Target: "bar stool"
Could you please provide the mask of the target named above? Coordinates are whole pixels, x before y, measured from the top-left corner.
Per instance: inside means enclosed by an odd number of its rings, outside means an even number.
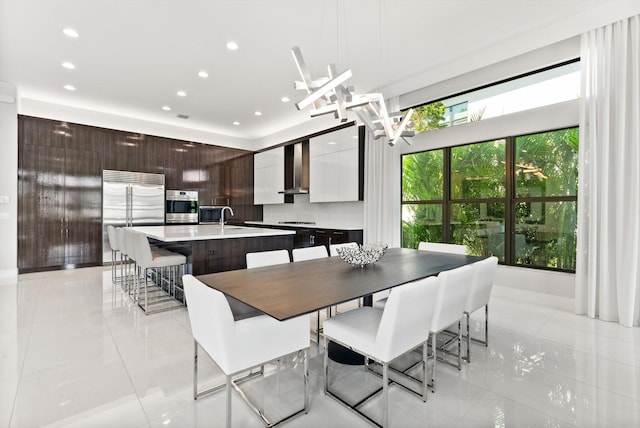
[[[149,306],[148,279],[148,272],[150,269],[155,271],[169,269],[169,274],[165,276],[161,275],[159,282],[166,280],[168,285],[168,293],[172,299],[175,295],[175,289],[180,271],[186,263],[186,256],[177,253],[169,252],[165,250],[161,253],[153,253],[147,237],[141,233],[130,231],[130,235],[135,254],[137,268],[142,269],[142,278],[144,282],[144,300],[140,300],[139,281],[136,290],[137,303],[143,310],[146,314],[168,309],[164,308],[156,310],[151,310]]]
[[[107,232],[109,245],[111,249],[111,258],[112,282],[114,285],[117,281],[117,273],[116,264],[118,253],[120,249],[117,240],[116,234],[115,227],[111,225],[107,225]]]
[[[123,290],[130,293],[133,290],[130,286],[130,279],[132,279],[129,274],[129,269],[131,260],[129,257],[129,249],[127,246],[126,234],[127,232],[125,227],[119,227],[115,228],[115,232],[116,244],[119,250],[120,254],[120,282]]]

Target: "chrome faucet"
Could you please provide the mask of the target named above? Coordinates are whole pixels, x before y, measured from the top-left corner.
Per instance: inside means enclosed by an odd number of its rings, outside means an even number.
[[[231,207],[227,206],[224,206],[221,211],[220,216],[220,226],[221,230],[224,228],[225,218],[224,214],[227,209],[229,210],[231,215],[234,216],[234,213]]]

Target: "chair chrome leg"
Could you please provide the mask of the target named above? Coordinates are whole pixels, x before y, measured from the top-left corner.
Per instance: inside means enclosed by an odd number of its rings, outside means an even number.
[[[488,304],[486,305],[485,306],[485,347],[488,347]]]
[[[303,351],[304,355],[304,409],[304,413],[307,414],[309,407],[309,378],[308,367],[309,351],[310,350],[306,349]]]
[[[389,397],[388,384],[389,384],[388,377],[388,363],[384,363],[383,366],[383,408],[382,427],[388,427],[389,411]]]
[[[197,400],[198,396],[197,389],[197,383],[198,361],[198,345],[197,341],[194,340],[194,361],[193,382],[193,396],[194,400]]]
[[[427,388],[428,384],[427,379],[427,371],[428,349],[428,345],[426,341],[423,345],[423,395],[423,402],[427,402],[427,393],[428,395]]]
[[[433,332],[431,340],[432,350],[432,359],[433,357],[432,366],[432,372],[431,376],[432,390],[435,394],[436,371],[437,351],[437,334]]]
[[[326,395],[328,391],[328,340],[325,336],[323,339],[323,348],[324,356],[323,354],[324,380],[324,394]]]
[[[147,279],[147,269],[145,268],[143,269],[144,279],[144,300],[145,302],[144,311],[146,315],[148,308],[148,295],[147,290],[148,286]]]
[[[466,359],[467,363],[470,363],[470,315],[469,313],[465,313],[466,317],[466,346],[467,347],[466,352]]]
[[[457,354],[458,360],[458,369],[460,372],[462,365],[462,360],[461,341],[461,322],[459,319],[458,324],[458,335],[457,339],[458,345],[458,356]]]
[[[232,423],[231,413],[232,407],[232,380],[230,375],[227,375],[226,378],[226,428],[232,428],[231,422]]]

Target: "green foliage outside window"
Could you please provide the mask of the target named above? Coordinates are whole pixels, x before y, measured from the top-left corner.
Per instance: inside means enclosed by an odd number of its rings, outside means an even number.
[[[439,101],[414,108],[411,120],[412,125],[408,128],[415,131],[416,134],[432,130],[446,127],[448,123],[442,123],[445,119],[445,113],[447,108],[445,104]],[[405,109],[402,113],[406,113]]]
[[[578,149],[578,128],[573,128],[405,155],[402,161],[402,247],[417,248],[419,241],[449,242],[467,245],[470,255],[497,255],[501,261],[509,264],[575,271],[576,249]],[[512,148],[513,158],[511,168],[513,177],[507,177],[507,145]],[[507,195],[508,179],[514,191],[513,200]],[[446,158],[450,160],[449,177],[444,176]],[[443,228],[443,218],[448,218],[448,223]],[[506,251],[511,245],[511,255]]]

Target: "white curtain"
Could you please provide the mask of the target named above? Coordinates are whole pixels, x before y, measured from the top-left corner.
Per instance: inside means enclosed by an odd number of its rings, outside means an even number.
[[[578,228],[575,312],[609,321],[616,321],[625,326],[639,325],[640,317],[640,15],[632,17],[583,34],[581,41],[581,67],[580,158],[578,204]]]
[[[393,174],[393,167],[392,162],[394,161],[393,150],[384,139],[374,139],[372,131],[367,128],[365,143],[365,172],[364,195],[364,243],[374,243],[379,242],[389,244],[393,247],[396,243],[394,237],[394,228],[399,228],[394,211],[395,204],[393,203],[395,196],[390,178]],[[398,111],[399,98],[395,97],[386,101],[388,111]]]

